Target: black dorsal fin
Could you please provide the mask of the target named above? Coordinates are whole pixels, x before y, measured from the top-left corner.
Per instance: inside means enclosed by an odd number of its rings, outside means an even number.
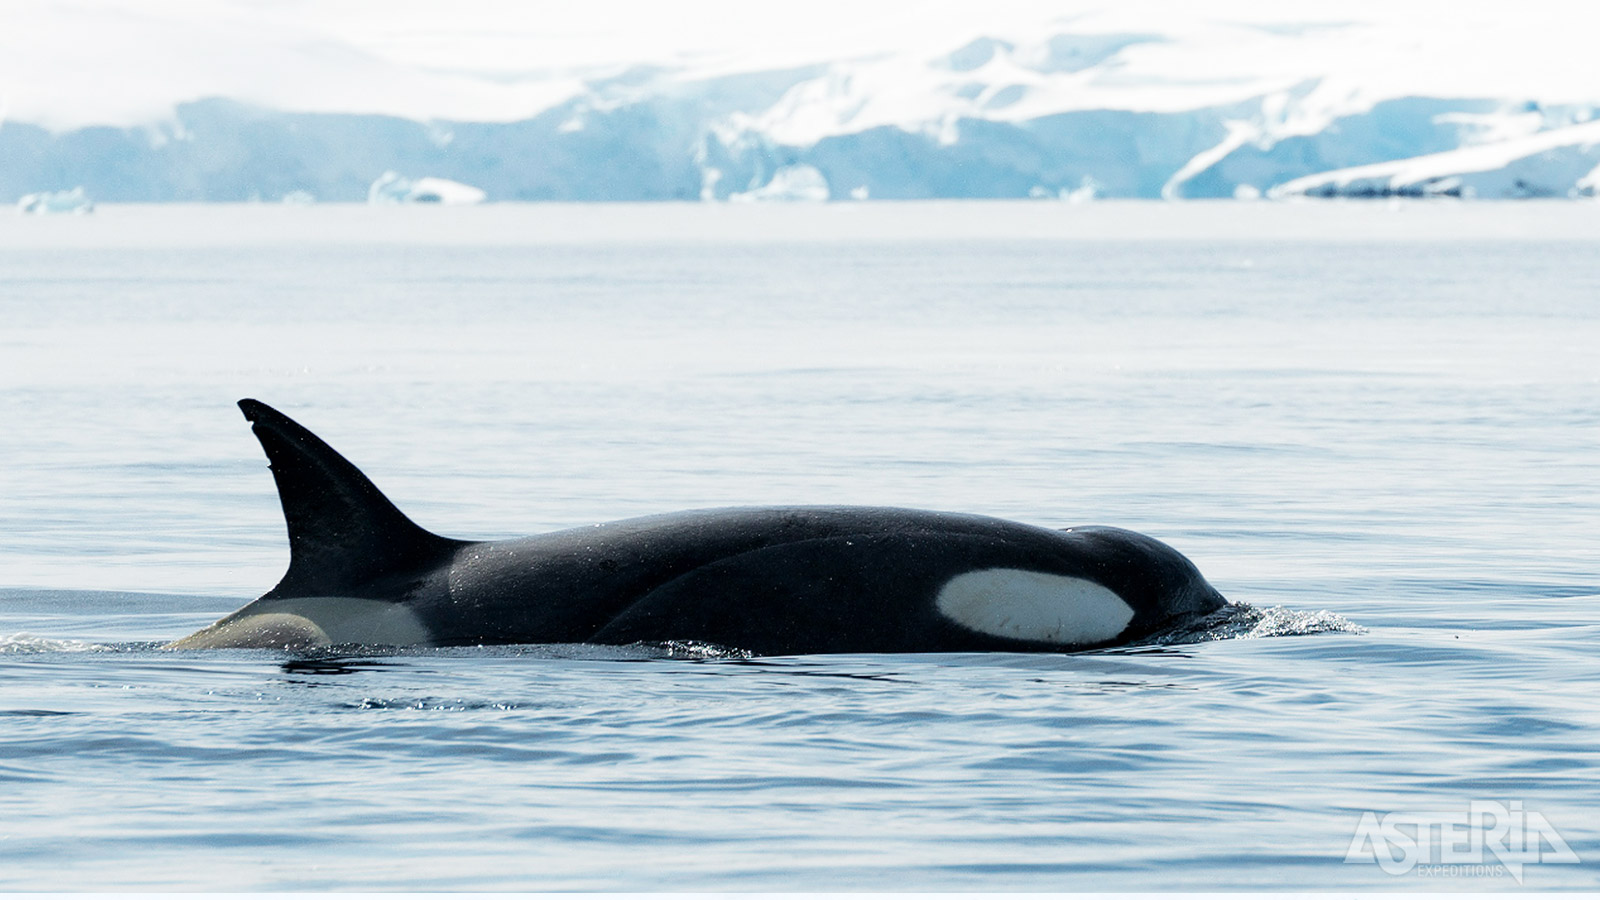
[[[291,553],[288,571],[266,598],[309,596],[361,596],[372,581],[439,564],[464,543],[436,535],[416,525],[388,500],[360,470],[305,428],[268,405],[245,398],[238,403],[268,457],[285,516]]]

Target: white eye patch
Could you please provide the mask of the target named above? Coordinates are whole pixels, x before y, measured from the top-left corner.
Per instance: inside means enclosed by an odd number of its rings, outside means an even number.
[[[944,617],[968,629],[996,637],[1069,645],[1082,645],[1108,641],[1119,635],[1131,620],[1135,611],[1113,591],[1095,582],[1084,579],[1018,569],[998,568],[966,572],[951,579],[940,589],[935,606]]]

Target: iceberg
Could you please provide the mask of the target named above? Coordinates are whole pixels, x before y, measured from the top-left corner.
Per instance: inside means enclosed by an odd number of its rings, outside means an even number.
[[[367,200],[369,204],[378,205],[407,203],[412,187],[412,181],[393,171],[386,171],[371,183],[368,192]]]
[[[17,204],[19,212],[23,214],[85,214],[93,212],[94,206],[87,196],[83,187],[79,186],[67,191],[45,192],[30,193],[21,197]]]
[[[368,202],[375,205],[404,204],[472,205],[484,202],[487,195],[482,189],[456,181],[437,177],[424,177],[413,180],[400,175],[393,171],[387,171],[371,184],[368,193]]]
[[[830,199],[831,194],[828,182],[822,172],[812,165],[799,164],[779,168],[768,183],[752,190],[730,195],[729,200],[735,202],[759,202],[772,201],[795,202],[824,202]],[[859,192],[865,188],[857,188]]]
[[[422,177],[413,182],[408,202],[415,203],[435,203],[445,205],[471,205],[482,203],[486,198],[486,192],[479,188],[459,182],[437,177]]]

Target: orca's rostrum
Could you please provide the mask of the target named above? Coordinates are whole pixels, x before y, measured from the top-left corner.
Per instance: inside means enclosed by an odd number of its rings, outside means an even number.
[[[795,507],[698,510],[633,519],[514,540],[474,542],[436,536],[407,519],[356,467],[305,428],[265,404],[247,398],[239,404],[267,454],[284,510],[291,553],[288,571],[273,589],[228,617],[170,645],[174,648],[256,647],[297,648],[342,644],[419,646],[700,641],[767,655],[820,653],[1079,650],[1124,644],[1221,607],[1226,601],[1185,557],[1159,540],[1109,526],[1054,530],[983,516],[877,507]]]

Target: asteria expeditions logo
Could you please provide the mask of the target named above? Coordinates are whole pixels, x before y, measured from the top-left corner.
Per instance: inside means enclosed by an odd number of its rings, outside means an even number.
[[[1524,811],[1522,801],[1501,802],[1477,800],[1470,802],[1465,818],[1458,812],[1387,813],[1381,816],[1373,812],[1363,812],[1346,854],[1345,863],[1375,863],[1387,874],[1443,877],[1502,876],[1508,874],[1522,885],[1525,865],[1545,863],[1580,863],[1580,859],[1541,813]]]

